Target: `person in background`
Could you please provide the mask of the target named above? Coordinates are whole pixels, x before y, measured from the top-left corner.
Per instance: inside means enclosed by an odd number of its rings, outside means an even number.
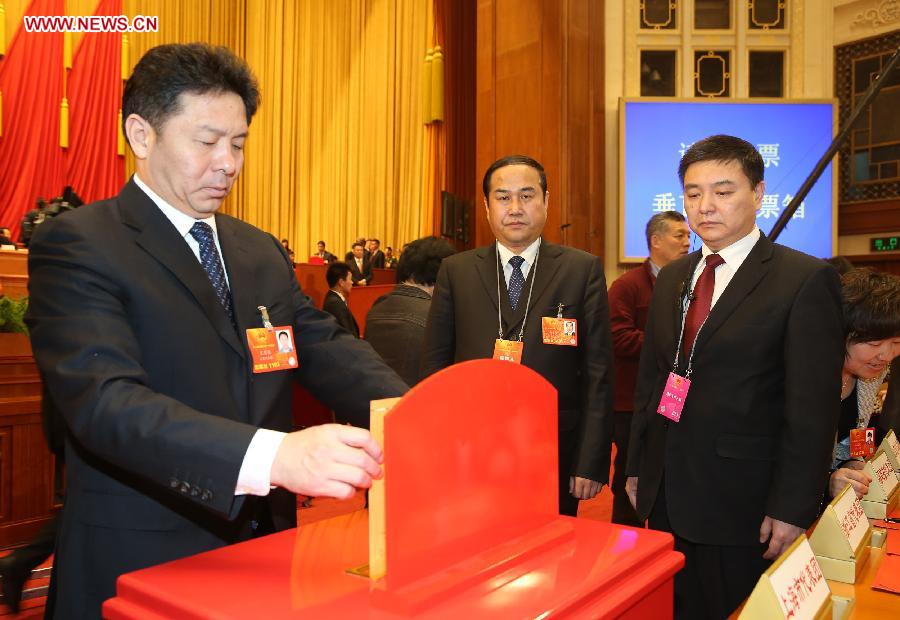
[[[853,264],[845,256],[837,255],[825,260],[826,262],[832,265],[838,272],[842,276],[854,268]]]
[[[371,238],[368,243],[369,261],[372,268],[377,268],[381,269],[385,268],[385,256],[380,247],[380,239]]]
[[[398,260],[393,254],[393,250],[391,246],[387,246],[385,252],[385,268],[390,269],[397,269]]]
[[[0,229],[0,245],[15,245],[11,238],[11,233],[9,228],[4,227]]]
[[[828,487],[828,498],[835,497],[849,483],[859,498],[866,495],[871,478],[862,470],[866,458],[850,454],[850,434],[852,429],[865,429],[869,427],[874,413],[879,410],[878,393],[890,368],[891,361],[900,349],[900,276],[864,269],[854,269],[842,275],[842,296],[846,353],[841,374],[841,409],[835,450]],[[876,447],[881,440],[880,436],[875,438]]]
[[[363,247],[363,258],[368,261],[370,254],[367,241],[365,237],[361,237],[352,244],[351,248],[357,244]],[[354,254],[352,248],[351,251],[347,252],[345,256],[345,262],[349,262],[353,260]]]
[[[649,255],[642,265],[627,272],[614,281],[608,292],[610,320],[614,352],[615,399],[614,404],[614,440],[616,447],[614,474],[611,487],[614,497],[611,522],[640,527],[643,522],[639,520],[625,490],[627,454],[632,418],[636,377],[649,305],[657,275],[661,269],[671,262],[687,254],[690,246],[690,231],[683,215],[675,211],[665,211],[652,216],[646,226],[646,237]]]
[[[455,253],[455,249],[446,241],[432,235],[405,245],[397,271],[398,284],[390,293],[376,300],[366,317],[365,338],[390,367],[394,369],[408,385],[413,386],[418,382],[426,323],[437,273],[443,259]]]
[[[364,286],[372,282],[372,269],[371,262],[365,258],[364,247],[360,242],[355,242],[353,246],[351,259],[347,262],[352,274],[353,284],[356,286]]]
[[[325,264],[329,264],[337,261],[337,257],[333,254],[327,251],[325,242],[320,240],[317,244],[317,251],[311,256],[321,258]]]
[[[485,213],[496,242],[452,256],[441,262],[427,324],[422,366],[423,378],[457,362],[502,356],[497,348],[498,331],[505,342],[522,342],[521,363],[543,376],[558,392],[558,506],[561,514],[576,516],[579,500],[594,498],[608,480],[612,430],[612,349],[604,271],[600,258],[574,248],[549,243],[542,238],[549,207],[546,173],[540,163],[528,156],[514,155],[499,159],[486,170],[482,184]],[[577,322],[577,335],[561,338],[565,321]],[[545,331],[545,323],[557,328]]]
[[[345,263],[339,261],[330,264],[326,271],[326,278],[329,288],[323,302],[323,310],[334,316],[340,326],[358,338],[359,334],[358,325],[349,308],[348,303],[353,286],[351,267]]]

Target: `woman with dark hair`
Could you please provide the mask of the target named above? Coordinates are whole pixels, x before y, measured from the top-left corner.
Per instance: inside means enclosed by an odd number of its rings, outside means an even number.
[[[850,430],[867,428],[874,413],[879,409],[878,392],[890,368],[890,363],[900,344],[900,277],[867,269],[853,269],[842,276],[842,295],[846,344],[846,353],[842,373],[842,406],[838,428],[837,441],[827,495],[834,497],[849,483],[859,498],[866,494],[872,479],[862,471],[865,460],[850,455]]]
[[[425,327],[438,271],[442,260],[456,252],[446,240],[432,236],[416,240],[404,246],[397,269],[397,285],[392,292],[378,299],[367,315],[364,337],[391,368],[395,370],[408,385],[414,386],[418,381]]]

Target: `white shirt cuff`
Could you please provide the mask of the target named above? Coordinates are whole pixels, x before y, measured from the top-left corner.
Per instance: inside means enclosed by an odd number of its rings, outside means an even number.
[[[269,494],[271,488],[270,479],[271,469],[277,453],[286,433],[259,428],[254,435],[249,445],[241,466],[235,491],[235,495],[248,495],[265,496]]]

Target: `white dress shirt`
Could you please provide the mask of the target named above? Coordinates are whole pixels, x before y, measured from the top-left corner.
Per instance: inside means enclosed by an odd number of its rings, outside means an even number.
[[[711,308],[715,306],[717,301],[760,237],[761,233],[758,227],[754,227],[749,234],[727,247],[717,252],[725,262],[717,267],[715,273],[715,284],[712,297]],[[703,259],[699,261],[691,282],[691,290],[695,288],[696,283],[705,267],[705,258],[714,252],[704,243],[701,248]]]
[[[509,261],[515,255],[521,256],[524,260],[521,269],[523,276],[527,280],[530,270],[535,261],[541,242],[540,236],[522,252],[518,255],[498,241],[496,245],[498,249],[506,283],[508,287],[513,268]]]
[[[270,472],[277,452],[286,434],[282,432],[259,428],[249,444],[241,466],[234,495],[268,495],[271,487]],[[154,192],[135,173],[134,178],[135,183],[157,206],[178,231],[192,251],[200,263],[200,251],[198,243],[189,232],[197,220],[172,206]],[[211,216],[203,220],[213,229],[213,237],[221,260],[222,253],[218,238],[215,217]],[[228,275],[223,261],[222,268],[228,282]]]

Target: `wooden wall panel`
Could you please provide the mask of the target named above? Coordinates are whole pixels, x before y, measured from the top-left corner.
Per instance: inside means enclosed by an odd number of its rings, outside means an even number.
[[[561,242],[599,254],[603,252],[604,222],[601,198],[603,191],[603,5],[589,0],[563,0],[552,2],[537,0],[479,0],[477,10],[476,85],[476,180],[479,186],[484,171],[497,158],[510,154],[525,154],[539,160],[547,172],[550,195],[548,220],[543,233],[550,242]],[[475,213],[477,245],[485,245],[494,239],[480,206]]]

